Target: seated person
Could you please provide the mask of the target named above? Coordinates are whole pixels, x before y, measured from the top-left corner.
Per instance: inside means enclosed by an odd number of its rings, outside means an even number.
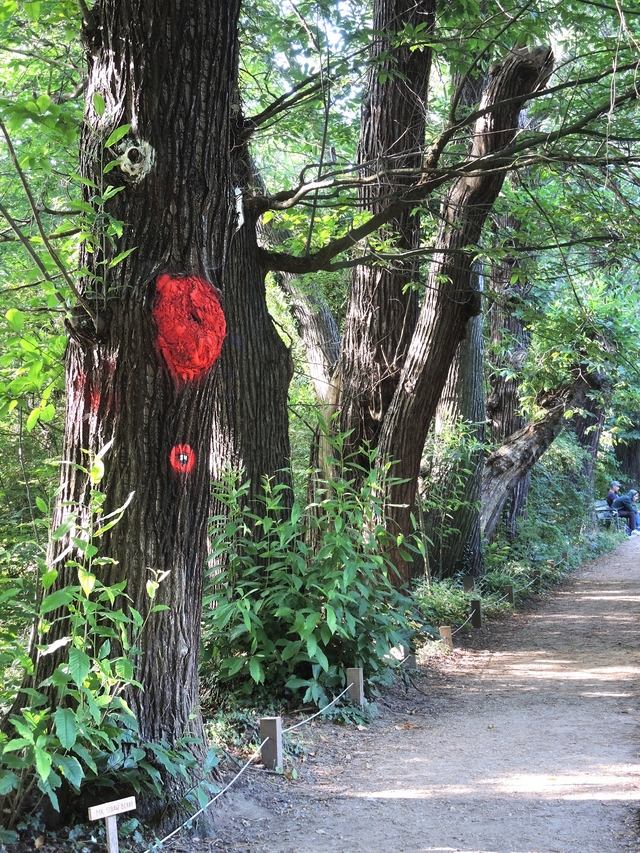
[[[640,530],[637,530],[637,520],[636,509],[640,495],[638,490],[632,488],[627,494],[620,495],[613,501],[613,508],[617,510],[619,517],[624,519],[629,529],[631,534],[640,535]]]
[[[606,501],[609,507],[612,507],[613,504],[618,495],[621,485],[619,482],[614,480],[610,484],[609,492],[606,497]]]

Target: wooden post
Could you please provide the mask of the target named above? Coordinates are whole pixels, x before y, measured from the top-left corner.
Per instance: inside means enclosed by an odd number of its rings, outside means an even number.
[[[514,589],[513,585],[506,585],[505,588],[506,599],[509,604],[515,605]]]
[[[404,668],[408,669],[417,670],[417,663],[415,651],[412,647],[407,647],[401,646],[402,656],[402,664]]]
[[[438,629],[442,640],[448,648],[452,651],[453,649],[452,630],[450,626],[440,626]]]
[[[539,592],[541,588],[541,570],[537,569],[533,571],[533,588]]]
[[[347,668],[346,673],[346,679],[347,685],[351,685],[348,690],[348,694],[354,703],[364,708],[365,700],[364,693],[363,672],[362,668]]]
[[[90,821],[96,820],[101,818],[105,819],[107,849],[108,853],[119,853],[116,815],[120,813],[131,811],[136,809],[136,804],[135,797],[129,797],[120,800],[107,802],[100,805],[89,807],[88,812],[88,817]]]
[[[262,763],[267,769],[274,770],[282,768],[283,764],[282,733],[282,722],[281,717],[265,717],[260,719],[260,736],[261,744],[267,737],[268,739],[262,747],[261,752]]]
[[[471,610],[472,614],[471,623],[474,628],[481,628],[482,626],[481,599],[472,599],[470,602],[471,606]]]
[[[475,580],[473,576],[469,575],[464,575],[462,578],[463,587],[463,591],[468,592],[473,592],[475,588]]]

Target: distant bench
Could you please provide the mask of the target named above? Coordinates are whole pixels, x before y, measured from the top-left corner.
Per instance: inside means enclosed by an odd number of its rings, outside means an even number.
[[[617,529],[619,525],[619,519],[617,510],[609,506],[606,500],[598,500],[594,502],[594,510],[598,521],[609,527],[613,520]]]

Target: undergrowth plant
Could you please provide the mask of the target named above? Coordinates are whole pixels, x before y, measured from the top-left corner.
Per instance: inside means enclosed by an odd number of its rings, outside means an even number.
[[[259,698],[289,698],[323,707],[345,686],[345,668],[362,667],[369,686],[383,682],[396,662],[389,654],[392,647],[411,645],[414,632],[409,619],[411,600],[391,584],[392,566],[386,554],[392,541],[384,526],[383,501],[386,473],[371,466],[358,487],[349,471],[333,460],[338,474],[321,485],[312,504],[294,503],[290,513],[285,512],[283,487],[265,483],[260,513],[248,509],[248,483],[240,484],[237,476],[229,475],[215,496],[227,511],[212,520],[212,570],[209,577],[204,610],[202,672],[207,684],[243,701]]]
[[[160,794],[163,783],[162,772],[187,775],[194,760],[186,744],[172,748],[163,743],[141,744],[135,717],[123,697],[126,690],[140,687],[134,676],[141,635],[149,618],[167,606],[151,604],[145,617],[127,602],[126,581],[106,586],[97,575],[112,559],[99,555],[97,541],[121,519],[127,504],[104,516],[105,495],[98,488],[104,469],[101,453],[82,471],[91,482],[87,508],[70,507],[62,524],[51,534],[54,541],[68,535],[70,544],[52,566],[39,559],[41,596],[34,613],[35,643],[30,656],[12,634],[13,641],[0,649],[0,657],[21,677],[22,687],[7,685],[1,701],[8,707],[19,692],[26,699],[22,708],[18,702],[5,720],[0,736],[0,802],[6,819],[0,842],[18,840],[11,828],[28,809],[37,811],[44,796],[55,811],[61,811],[68,793],[77,794],[88,785],[136,791],[146,789]],[[58,577],[58,565],[73,549],[74,557],[65,561],[65,577],[74,574],[78,582],[53,589]],[[38,676],[38,663],[48,655],[55,655],[58,662],[52,673],[41,681]],[[162,576],[152,576],[147,584],[147,594],[153,600]],[[3,593],[10,602],[15,597]]]

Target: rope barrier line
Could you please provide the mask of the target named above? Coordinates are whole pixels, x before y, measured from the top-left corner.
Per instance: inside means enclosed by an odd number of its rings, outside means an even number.
[[[234,784],[249,767],[253,761],[261,751],[263,747],[269,739],[268,736],[250,757],[233,779],[205,805],[180,826],[164,838],[156,842],[144,852],[147,853],[159,849],[168,841],[188,826],[203,813]]]
[[[471,619],[472,619],[474,614],[472,612],[467,619],[454,631],[452,631],[452,636],[459,632]]]
[[[308,718],[282,731],[282,734],[286,734],[308,723],[322,714],[336,703],[353,685],[353,683],[351,683],[330,703],[319,711]]]
[[[246,771],[250,766],[256,757],[261,753],[262,749],[270,738],[266,737],[230,782],[209,801],[181,825],[164,838],[156,842],[143,853],[148,853],[161,848],[167,842],[187,827],[202,814],[218,799],[232,787],[235,783]],[[327,705],[319,711],[308,718],[284,730],[282,734],[288,733],[308,723],[325,712],[337,702],[354,685],[351,683],[337,696]]]

